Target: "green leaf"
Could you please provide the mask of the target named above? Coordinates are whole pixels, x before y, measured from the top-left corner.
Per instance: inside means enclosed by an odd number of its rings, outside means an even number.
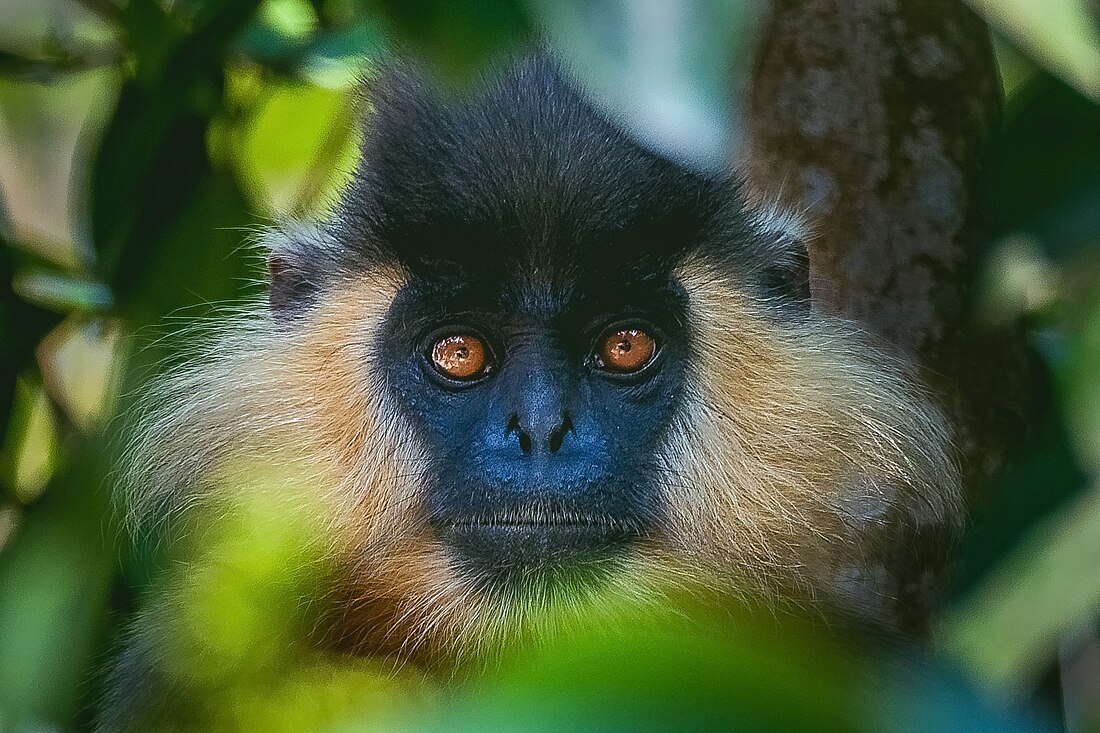
[[[0,442],[7,431],[12,409],[17,375],[27,366],[40,339],[60,321],[60,316],[28,303],[17,295],[13,287],[16,268],[16,254],[7,242],[0,238],[0,342],[3,346],[0,350]]]
[[[1023,104],[1013,111],[1004,129],[995,136],[980,173],[977,203],[988,233],[995,238],[1023,231],[1036,236],[1048,257],[1057,262],[1064,262],[1095,245],[1100,226],[1100,157],[1100,106],[1092,103],[1061,82],[1044,74],[1030,84]]]
[[[105,310],[113,305],[113,298],[110,289],[104,284],[50,270],[38,269],[21,271],[13,278],[12,287],[15,292],[29,302],[64,315],[72,311],[96,311]]]
[[[0,554],[0,684],[0,709],[3,713],[5,730],[39,729],[45,726],[70,725],[76,713],[95,691],[90,679],[100,667],[96,656],[106,621],[111,577],[118,555],[108,539],[113,533],[106,522],[105,492],[99,491],[105,475],[101,459],[105,452],[102,445],[88,444],[78,457],[70,456],[69,464],[40,501],[27,509],[17,533]]]
[[[992,24],[1030,53],[1039,63],[1094,100],[1100,102],[1100,32],[1087,0],[985,0],[968,0],[970,4]]]
[[[236,132],[234,161],[258,210],[273,214],[305,214],[317,211],[336,199],[355,164],[357,153],[357,127],[353,92],[299,84],[281,84],[270,88],[266,98]]]
[[[1060,638],[1082,620],[1100,610],[1100,491],[1094,488],[1032,531],[1028,539],[1002,563],[992,576],[945,617],[937,634],[942,646],[990,689],[1008,699],[1021,699],[1033,689],[1046,667],[1056,659]],[[1032,488],[1042,491],[1039,482]]]
[[[318,24],[318,18],[310,4],[304,0],[265,0],[260,7],[258,14],[258,19],[291,38],[304,38],[315,32]]]

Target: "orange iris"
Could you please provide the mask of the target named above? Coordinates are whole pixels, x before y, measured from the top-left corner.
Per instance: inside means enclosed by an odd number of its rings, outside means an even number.
[[[628,328],[609,333],[598,346],[596,354],[600,367],[612,372],[625,374],[639,371],[651,362],[656,350],[656,341],[645,332],[634,328]]]
[[[488,349],[482,339],[472,334],[453,334],[438,339],[432,347],[431,358],[436,368],[443,374],[453,379],[468,380],[481,376],[486,373],[490,365]]]

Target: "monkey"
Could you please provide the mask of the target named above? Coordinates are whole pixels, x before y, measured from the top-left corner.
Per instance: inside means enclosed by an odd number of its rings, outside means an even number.
[[[960,525],[962,500],[949,423],[912,374],[859,327],[813,306],[802,218],[753,201],[733,172],[698,173],[626,135],[552,59],[537,55],[506,65],[475,89],[451,94],[412,66],[393,65],[372,81],[358,167],[331,214],[317,222],[285,224],[264,236],[269,274],[266,298],[220,324],[215,338],[151,386],[130,441],[121,490],[134,526],[160,528],[231,502],[235,475],[281,473],[299,477],[292,491],[273,488],[271,501],[308,507],[322,555],[332,560],[318,592],[330,603],[315,643],[359,657],[394,658],[425,667],[484,654],[520,634],[535,635],[554,612],[581,617],[601,597],[627,597],[657,607],[675,593],[826,609],[885,628],[904,628],[927,604],[927,567]],[[134,680],[156,678],[156,613],[139,614],[108,705],[136,708],[153,704],[145,693],[123,703]],[[110,713],[103,729],[125,729],[135,712]]]

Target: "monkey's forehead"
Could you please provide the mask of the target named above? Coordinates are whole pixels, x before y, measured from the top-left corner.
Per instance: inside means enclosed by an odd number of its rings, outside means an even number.
[[[456,272],[450,277],[412,277],[402,283],[394,298],[392,311],[408,324],[413,323],[435,324],[442,319],[452,318],[469,320],[522,329],[534,325],[558,328],[570,333],[584,333],[609,321],[632,317],[640,317],[666,328],[677,328],[683,320],[688,304],[686,292],[676,275],[631,282],[612,277],[579,277],[565,281],[523,278],[491,280]]]
[[[749,232],[734,182],[699,176],[645,149],[597,112],[549,60],[537,58],[522,61],[492,78],[477,92],[460,97],[445,97],[406,72],[393,72],[376,83],[359,168],[338,212],[340,238],[358,260],[395,261],[415,274],[440,278],[459,271],[465,278],[490,282],[521,281],[534,277],[560,284],[598,272],[605,280],[629,282],[668,274],[688,252],[717,241],[736,256],[752,260]]]

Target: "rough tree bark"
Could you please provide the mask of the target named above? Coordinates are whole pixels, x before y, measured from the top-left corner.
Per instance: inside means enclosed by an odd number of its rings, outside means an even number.
[[[970,284],[984,240],[970,209],[970,189],[977,169],[981,144],[1000,117],[1000,84],[986,26],[958,0],[776,0],[762,37],[747,103],[748,136],[740,165],[751,194],[805,211],[815,232],[809,243],[812,289],[817,307],[855,319],[894,346],[900,358],[914,365],[945,406],[954,424],[965,485],[971,496],[989,482],[1022,427],[1018,413],[1026,371],[1022,341],[1015,334],[991,332],[969,317]]]

